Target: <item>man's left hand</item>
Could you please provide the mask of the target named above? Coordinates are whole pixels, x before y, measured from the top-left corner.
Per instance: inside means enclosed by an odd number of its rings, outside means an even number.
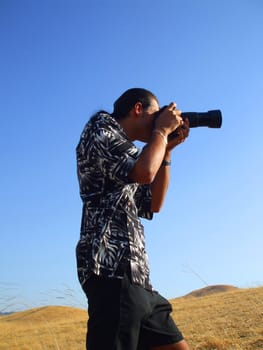
[[[167,150],[168,151],[172,150],[173,148],[184,142],[189,135],[189,131],[190,131],[189,127],[189,123],[188,119],[185,119],[183,122],[182,126],[181,126],[176,129],[176,134],[178,134],[174,137],[168,137],[168,141]]]

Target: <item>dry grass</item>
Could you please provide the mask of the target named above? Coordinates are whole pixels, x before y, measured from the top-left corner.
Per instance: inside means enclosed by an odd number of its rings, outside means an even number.
[[[190,297],[171,300],[174,309],[173,316],[188,341],[194,350],[250,350],[263,349],[263,287],[258,288],[230,290],[225,292],[198,297]],[[86,311],[68,307],[45,307],[0,317],[0,350],[83,350],[85,346],[86,318]]]
[[[235,289],[222,293],[204,296],[197,298],[191,297],[172,300],[173,308],[173,316],[177,324],[194,350],[248,350],[263,349],[263,287],[259,288],[245,289]]]
[[[63,349],[73,350],[84,349],[85,347],[86,320],[87,316],[85,310],[60,306],[50,306],[48,307],[38,308],[5,316],[0,317],[0,350],[7,350],[59,350]]]

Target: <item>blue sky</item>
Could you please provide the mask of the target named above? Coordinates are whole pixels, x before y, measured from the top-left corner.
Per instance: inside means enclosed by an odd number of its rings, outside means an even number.
[[[81,208],[76,174],[75,149],[82,129],[91,114],[98,109],[112,110],[112,103],[122,92],[131,87],[143,87],[151,90],[158,96],[161,106],[174,100],[182,111],[206,111],[212,109],[221,109],[223,114],[222,129],[192,128],[189,140],[173,151],[170,190],[162,211],[149,222],[144,221],[153,286],[168,298],[180,296],[209,284],[229,284],[244,288],[263,285],[262,187],[263,169],[262,155],[263,137],[262,99],[263,91],[263,20],[263,4],[261,0],[131,0],[86,0],[65,1],[51,0],[0,0],[0,96],[1,208],[0,226],[1,236],[0,272],[1,308],[26,308],[49,304],[86,305],[77,280],[75,256],[75,248],[79,235]]]

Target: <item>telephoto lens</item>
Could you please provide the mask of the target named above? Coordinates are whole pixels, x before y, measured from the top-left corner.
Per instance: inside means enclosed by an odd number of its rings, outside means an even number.
[[[209,110],[211,111],[198,113],[199,112],[183,112],[181,115],[183,119],[188,119],[190,128],[197,127],[221,128],[222,122],[222,115],[220,110]]]

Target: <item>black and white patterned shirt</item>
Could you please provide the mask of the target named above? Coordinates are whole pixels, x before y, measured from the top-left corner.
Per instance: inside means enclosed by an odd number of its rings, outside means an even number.
[[[148,257],[146,253],[144,231],[139,217],[151,219],[152,215],[150,210],[151,200],[151,191],[149,185],[140,185],[129,180],[128,175],[139,155],[139,149],[130,141],[117,121],[108,114],[104,113],[97,113],[86,125],[81,135],[77,150],[77,167],[80,193],[83,203],[83,207],[80,238],[76,248],[77,258],[78,276],[81,284],[84,285],[92,273],[106,277],[123,278],[123,272],[118,268],[120,262],[124,259],[129,261],[132,281],[150,290]]]

